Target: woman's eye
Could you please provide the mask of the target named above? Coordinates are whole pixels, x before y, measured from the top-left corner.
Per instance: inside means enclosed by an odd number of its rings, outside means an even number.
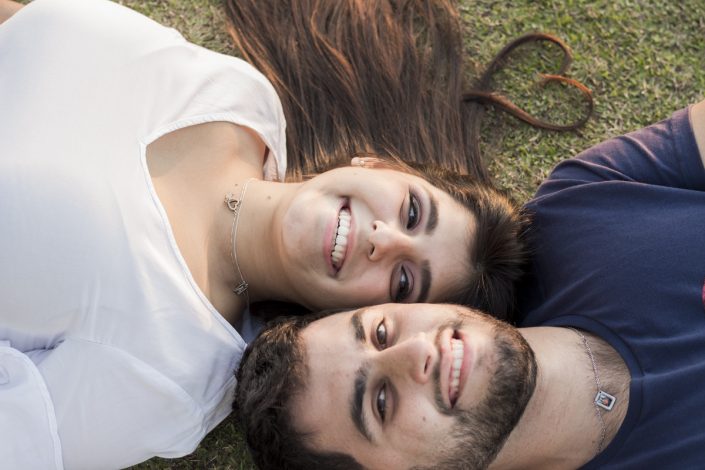
[[[409,203],[407,221],[406,227],[408,231],[412,229],[418,224],[419,220],[419,202],[415,195],[409,192]]]
[[[381,420],[383,422],[385,421],[386,407],[386,385],[384,385],[379,391],[377,396],[376,403],[377,410]]]
[[[377,326],[376,333],[376,338],[378,346],[382,349],[386,348],[387,342],[387,333],[386,326],[384,322],[379,322],[381,323]]]
[[[395,297],[395,302],[400,303],[407,299],[411,292],[411,285],[409,277],[405,268],[403,266],[400,271],[399,280],[399,284],[396,296]]]

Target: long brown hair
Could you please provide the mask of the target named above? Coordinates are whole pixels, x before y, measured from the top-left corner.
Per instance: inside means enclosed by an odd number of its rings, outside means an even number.
[[[458,12],[450,0],[228,0],[226,4],[231,34],[242,55],[266,75],[274,85],[282,101],[287,121],[287,144],[290,175],[295,177],[329,168],[332,163],[347,162],[354,153],[362,151],[397,156],[408,162],[433,163],[489,183],[490,178],[479,152],[480,121],[485,104],[493,104],[536,126],[559,130],[573,129],[583,124],[585,120],[566,126],[556,126],[534,118],[491,89],[492,76],[501,68],[505,58],[517,47],[530,41],[549,41],[558,45],[565,55],[559,75],[565,72],[570,62],[570,51],[558,38],[542,33],[526,35],[508,44],[470,86],[464,82],[462,28]],[[590,101],[589,91],[578,83],[558,76],[548,76],[546,80],[561,80],[577,86]]]
[[[521,238],[524,218],[504,194],[495,188],[479,151],[480,123],[485,103],[494,105],[536,126],[559,130],[573,129],[585,121],[559,127],[532,117],[492,89],[492,78],[513,50],[529,41],[553,41],[565,54],[558,74],[566,72],[571,57],[567,46],[553,36],[538,33],[521,37],[507,45],[469,87],[464,83],[462,30],[458,12],[449,0],[227,0],[226,4],[231,34],[243,57],[260,70],[273,84],[283,104],[287,125],[286,135],[290,177],[297,178],[349,162],[352,155],[372,154],[412,164],[417,174],[448,193],[476,217],[478,233],[466,248],[472,264],[462,287],[444,299],[484,309],[503,319],[511,319],[514,305],[514,285],[521,274],[525,255]],[[254,309],[266,317],[283,312],[270,303]],[[591,103],[589,91],[576,82],[552,75],[545,80],[561,80],[578,87]],[[295,310],[286,303],[284,312],[291,313]]]

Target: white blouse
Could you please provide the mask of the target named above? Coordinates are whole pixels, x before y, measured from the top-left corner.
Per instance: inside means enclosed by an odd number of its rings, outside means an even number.
[[[4,468],[124,468],[154,456],[179,457],[192,452],[203,437],[229,414],[236,380],[233,375],[246,343],[217,312],[196,285],[178,249],[165,212],[154,189],[145,160],[146,145],[172,130],[210,121],[227,121],[253,128],[271,150],[264,169],[267,177],[283,179],[285,168],[285,122],[280,102],[271,84],[246,62],[189,44],[180,34],[126,8],[104,0],[35,0],[0,26],[0,466]]]

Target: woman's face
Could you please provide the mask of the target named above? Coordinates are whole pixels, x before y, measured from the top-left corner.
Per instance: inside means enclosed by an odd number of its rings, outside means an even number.
[[[312,309],[359,306],[389,302],[435,302],[448,297],[450,291],[463,285],[470,267],[468,244],[475,231],[475,217],[450,196],[421,178],[395,170],[346,167],[326,172],[302,184],[284,210],[279,229],[285,275],[294,294],[293,300]]]

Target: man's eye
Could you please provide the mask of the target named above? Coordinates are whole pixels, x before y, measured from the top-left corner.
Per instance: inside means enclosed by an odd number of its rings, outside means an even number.
[[[405,268],[403,266],[400,270],[398,290],[394,300],[395,302],[400,303],[406,300],[409,296],[411,292],[411,285],[409,277]]]
[[[410,191],[409,196],[409,203],[407,221],[406,227],[408,231],[412,229],[418,224],[419,220],[419,202],[415,195],[414,196]]]
[[[379,391],[377,397],[376,404],[378,413],[383,423],[385,421],[386,407],[386,383]]]
[[[385,323],[383,321],[377,326],[376,333],[376,337],[377,343],[381,349],[385,348],[387,344],[387,332]]]

